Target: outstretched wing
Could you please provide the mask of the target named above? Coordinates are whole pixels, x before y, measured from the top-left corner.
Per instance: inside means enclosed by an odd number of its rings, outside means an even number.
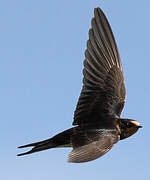
[[[68,162],[72,162],[79,163],[91,161],[96,159],[102,156],[106,153],[112,148],[114,144],[118,142],[119,138],[116,132],[112,130],[112,132],[95,132],[87,132],[83,134],[77,134],[77,138],[76,138],[72,140],[73,148],[68,157]]]
[[[77,125],[92,122],[92,123],[111,116],[112,117],[120,116],[122,110],[124,106],[125,96],[125,89],[124,80],[120,58],[116,43],[110,26],[104,14],[100,8],[96,8],[94,11],[94,17],[91,23],[92,27],[89,31],[89,39],[87,42],[87,49],[85,52],[85,56],[83,74],[84,75],[83,82],[83,86],[74,115],[74,120],[73,125]]]

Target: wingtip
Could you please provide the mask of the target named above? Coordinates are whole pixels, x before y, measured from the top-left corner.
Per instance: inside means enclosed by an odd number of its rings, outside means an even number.
[[[67,162],[68,163],[72,163],[69,159],[68,157]]]
[[[94,14],[99,11],[102,11],[100,7],[96,7],[95,9],[94,7]]]
[[[96,17],[98,15],[102,17],[104,16],[106,18],[104,13],[102,9],[98,7],[94,9],[94,16]]]
[[[68,156],[67,163],[80,163],[75,161],[69,156]]]
[[[97,7],[93,9],[95,10],[94,11],[98,10],[99,9],[101,8]]]
[[[87,152],[84,151],[84,148],[87,146],[81,146],[81,147],[74,149],[69,153],[67,161],[69,163],[82,163],[90,161],[87,157]]]

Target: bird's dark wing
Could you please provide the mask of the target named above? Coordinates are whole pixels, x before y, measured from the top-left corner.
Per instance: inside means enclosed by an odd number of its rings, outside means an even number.
[[[98,158],[102,156],[106,153],[112,148],[114,144],[118,142],[119,138],[116,131],[114,130],[107,130],[100,132],[92,131],[94,132],[88,132],[81,134],[80,133],[76,135],[78,137],[75,137],[72,139],[73,149],[70,153],[68,157],[68,162],[73,162],[78,163],[87,162]]]
[[[96,122],[107,117],[112,116],[110,117],[120,116],[122,110],[124,106],[125,96],[125,91],[124,80],[120,58],[116,43],[110,26],[104,14],[100,8],[96,8],[94,11],[94,17],[91,23],[92,27],[89,31],[89,39],[87,42],[87,49],[85,52],[85,56],[83,74],[84,75],[83,82],[83,86],[74,115],[74,120],[73,125],[77,125],[92,122]]]

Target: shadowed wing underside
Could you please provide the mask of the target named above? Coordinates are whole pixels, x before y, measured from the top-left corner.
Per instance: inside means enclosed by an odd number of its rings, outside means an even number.
[[[94,17],[91,23],[92,27],[89,31],[89,39],[87,42],[87,50],[85,51],[85,55],[83,75],[84,75],[83,80],[83,86],[74,115],[74,120],[73,125],[78,125],[91,122],[96,122],[103,118],[120,116],[122,110],[124,106],[125,96],[125,91],[124,80],[120,58],[116,43],[110,26],[104,14],[99,7],[94,10]]]
[[[95,130],[92,132],[84,132],[81,134],[77,134],[72,140],[73,145],[73,149],[69,154],[68,158],[68,162],[73,162],[77,163],[86,162],[97,159],[109,151],[113,146],[119,139],[118,135],[116,130],[101,130],[97,131]]]

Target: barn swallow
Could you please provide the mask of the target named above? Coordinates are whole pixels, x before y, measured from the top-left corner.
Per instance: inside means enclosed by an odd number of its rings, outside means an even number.
[[[89,39],[87,42],[87,48],[85,52],[85,56],[83,74],[83,85],[82,89],[77,105],[76,109],[74,113],[74,119],[73,123],[74,127],[67,130],[58,134],[51,138],[46,140],[25,145],[18,147],[20,148],[33,147],[30,151],[23,153],[17,155],[20,156],[25,155],[44,150],[52,148],[67,147],[72,147],[73,149],[70,153],[68,157],[68,162],[73,162],[77,163],[86,162],[97,159],[106,153],[120,140],[127,138],[137,132],[137,130],[141,127],[140,123],[134,120],[130,119],[126,119],[120,118],[121,113],[125,103],[125,99],[126,93],[123,74],[121,62],[115,39],[108,21],[102,10],[99,8],[95,8],[94,12],[94,16],[91,22],[91,28],[89,31]]]

